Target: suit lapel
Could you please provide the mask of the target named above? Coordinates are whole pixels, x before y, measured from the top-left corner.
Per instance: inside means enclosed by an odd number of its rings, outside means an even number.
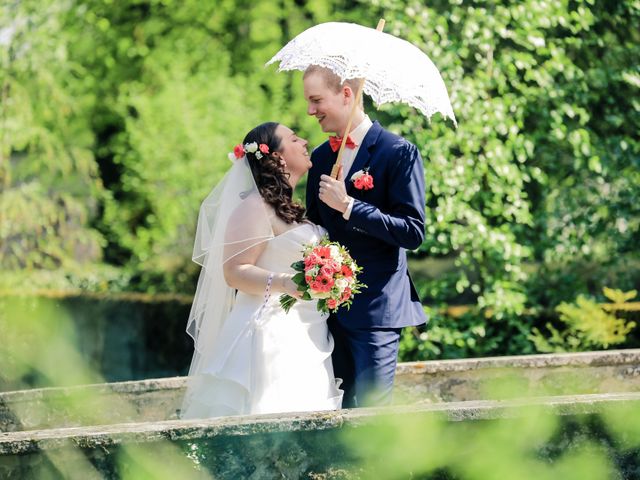
[[[319,150],[323,148],[324,152],[320,153],[314,161],[314,168],[316,168],[318,173],[318,181],[321,175],[329,175],[334,164],[337,158],[337,153],[333,152],[330,148],[328,142],[324,142],[326,143],[316,148]]]
[[[377,120],[375,121],[365,136],[360,147],[349,172],[345,177],[346,187],[348,192],[354,188],[353,182],[350,181],[351,175],[369,165],[371,157],[371,151],[375,145],[382,131],[382,128]]]
[[[337,152],[333,152],[329,146],[329,142],[326,142],[318,147],[318,154],[314,161],[314,166],[312,167],[316,173],[316,180],[317,182],[314,188],[319,189],[320,176],[325,175],[330,175],[332,169],[337,159]],[[335,222],[335,218],[342,215],[340,213],[328,206],[318,198],[318,210],[324,212],[325,217],[324,222],[330,221]]]

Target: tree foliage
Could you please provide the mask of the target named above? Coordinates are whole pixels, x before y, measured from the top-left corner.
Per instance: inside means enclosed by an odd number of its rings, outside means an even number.
[[[0,14],[0,75],[0,246],[0,267],[12,269],[21,268],[53,268],[67,265],[73,261],[94,261],[101,257],[102,237],[90,225],[91,218],[97,213],[97,203],[104,190],[92,152],[94,136],[85,114],[87,108],[95,102],[95,92],[85,87],[83,78],[84,68],[70,55],[69,47],[77,38],[78,31],[65,29],[64,16],[72,2],[14,3],[4,4]]]
[[[418,344],[424,349],[432,339],[435,347],[421,358],[433,358],[433,353],[450,344],[460,353],[527,352],[531,346],[528,338],[536,313],[574,299],[577,293],[597,294],[605,284],[631,289],[640,282],[638,271],[640,158],[638,101],[640,13],[637,2],[557,1],[494,2],[470,1],[423,3],[380,0],[373,17],[384,13],[392,32],[411,41],[434,56],[449,87],[460,127],[454,131],[436,119],[428,129],[416,113],[396,106],[385,110],[396,123],[396,128],[423,148],[429,190],[427,194],[427,238],[420,250],[426,255],[453,259],[457,268],[422,285],[422,292],[433,304],[448,303],[463,294],[480,308],[469,320],[434,317],[434,326]]]
[[[427,356],[531,351],[530,333],[541,312],[582,295],[598,295],[605,284],[628,291],[639,284],[640,112],[640,8],[635,0],[486,1],[466,0],[428,2],[387,0],[369,2],[233,0],[210,2],[159,0],[34,0],[5,2],[0,12],[0,268],[18,272],[62,271],[67,284],[130,289],[192,291],[196,272],[189,259],[199,203],[229,166],[226,154],[252,126],[271,119],[287,124],[317,144],[323,140],[315,120],[307,116],[299,74],[279,73],[262,65],[290,38],[313,24],[337,19],[375,26],[379,17],[387,19],[386,31],[406,39],[428,53],[442,71],[459,123],[457,130],[438,117],[429,122],[410,108],[396,105],[369,109],[370,115],[418,145],[425,160],[427,187],[427,237],[414,257],[449,261],[453,267],[418,284],[425,302],[435,308],[464,300],[477,308],[453,326],[451,319],[435,314],[430,340],[418,340]],[[405,347],[421,337],[410,332]]]

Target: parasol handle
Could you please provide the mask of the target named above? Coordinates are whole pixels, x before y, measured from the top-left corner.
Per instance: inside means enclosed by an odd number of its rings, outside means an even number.
[[[348,121],[338,153],[337,159],[332,169],[331,174],[332,178],[338,178],[338,171],[341,164],[341,161],[347,138],[350,131],[353,118],[354,118],[358,102],[357,102],[363,90],[364,84],[366,79],[362,78],[359,84],[354,100]],[[385,19],[380,19],[376,29],[378,31],[382,31],[385,24]]]

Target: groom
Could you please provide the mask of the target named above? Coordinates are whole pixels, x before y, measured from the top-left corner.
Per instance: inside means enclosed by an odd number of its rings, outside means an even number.
[[[304,74],[304,93],[308,106],[307,113],[316,117],[323,131],[341,136],[349,134],[344,152],[338,181],[329,175],[336,160],[341,138],[332,138],[315,149],[311,158],[313,165],[309,172],[306,197],[308,219],[328,229],[330,239],[344,245],[362,270],[358,278],[369,287],[355,296],[350,310],[341,309],[329,318],[329,327],[336,342],[332,357],[336,377],[343,378],[344,408],[389,404],[391,399],[401,328],[426,323],[426,317],[408,272],[406,250],[419,248],[424,238],[425,183],[422,160],[417,148],[406,140],[383,129],[377,121],[372,123],[364,111],[361,98],[355,98],[358,80],[348,80],[342,83],[339,77],[326,68],[311,65]],[[359,103],[350,132],[345,132],[353,102]]]

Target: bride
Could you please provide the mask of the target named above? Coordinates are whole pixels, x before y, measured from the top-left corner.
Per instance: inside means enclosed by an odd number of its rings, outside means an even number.
[[[314,301],[298,301],[287,314],[280,307],[278,297],[283,293],[300,298],[292,278],[294,274],[291,264],[302,259],[302,245],[320,240],[327,231],[304,220],[304,208],[292,201],[292,191],[311,165],[306,141],[284,125],[269,122],[252,129],[230,157],[235,163],[203,203],[200,209],[193,259],[202,268],[186,331],[193,337],[195,349],[190,369],[186,393],[181,413],[181,418],[202,418],[219,416],[338,409],[343,395],[334,377],[331,356],[333,341],[326,323],[328,315],[317,312]]]

